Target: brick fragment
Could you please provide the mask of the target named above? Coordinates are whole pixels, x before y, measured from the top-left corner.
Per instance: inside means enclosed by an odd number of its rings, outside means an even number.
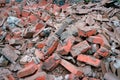
[[[34,21],[38,20],[37,16],[36,16],[33,14],[32,14],[29,16],[30,22],[36,22]]]
[[[35,73],[35,70],[36,72],[38,68],[36,64],[32,64],[24,68],[17,72],[17,75],[19,78],[24,77],[31,75]]]
[[[48,21],[50,19],[50,15],[48,13],[44,12],[43,12],[41,17],[39,18],[44,21]]]
[[[27,18],[30,14],[30,12],[28,11],[23,10],[22,13],[22,17],[26,17]]]
[[[45,42],[41,41],[43,42],[38,42],[36,45],[37,48],[41,49],[45,46]]]
[[[47,40],[45,45],[42,50],[42,51],[44,54],[45,55],[50,55],[54,52],[58,45],[58,38],[55,36],[53,35],[47,38],[49,39]]]
[[[54,54],[51,56],[46,60],[45,61],[43,64],[42,68],[47,71],[51,71],[56,68],[59,64],[61,60],[59,56],[56,54]]]
[[[47,5],[47,1],[45,0],[41,0],[39,3],[39,7],[45,7],[43,6]]]
[[[78,54],[77,60],[83,62],[84,62],[95,67],[99,67],[101,63],[101,60],[95,58],[91,56],[80,54],[79,56]]]
[[[44,72],[38,72],[33,75],[24,79],[25,80],[47,80],[47,74]]]
[[[94,55],[95,57],[99,57],[99,56],[103,57],[107,57],[109,54],[109,52],[105,47],[101,47],[101,48],[97,50],[97,51]]]
[[[69,39],[67,43],[63,48],[67,54],[69,52],[72,46],[72,43]]]
[[[81,71],[75,66],[69,62],[63,59],[62,59],[60,63],[60,64],[73,74],[77,75],[78,76],[82,76],[83,72]]]
[[[36,49],[34,55],[35,53],[36,57],[41,58],[39,59],[44,59],[44,55],[40,50]]]
[[[37,32],[45,26],[46,25],[42,22],[38,22],[40,23],[36,24],[35,29],[36,33]]]
[[[64,45],[62,46],[59,42],[59,45],[57,49],[58,52],[62,55],[67,55],[70,51],[72,47],[73,43],[75,39],[75,37],[68,37],[66,40]]]
[[[6,41],[8,41],[12,38],[11,34],[7,34],[5,38]]]
[[[107,39],[104,35],[100,34],[97,35],[103,39],[103,43],[100,45],[109,49],[111,49],[111,47],[108,41],[110,40],[107,40]]]
[[[10,75],[6,75],[8,79],[9,80],[14,80],[16,79],[12,76],[14,75],[8,74]]]
[[[102,46],[110,49],[110,45],[105,37],[101,34],[100,34],[96,36],[90,36],[88,39],[88,41],[92,43],[99,44]]]
[[[13,47],[9,45],[5,45],[5,48],[2,49],[2,55],[4,55],[11,63],[15,63],[15,62],[18,58],[18,56],[15,52]]]
[[[55,4],[53,6],[53,11],[51,12],[55,15],[58,15],[61,9],[61,7],[60,7]]]
[[[69,4],[63,4],[65,5],[61,6],[62,10],[66,10],[69,6]]]
[[[101,37],[95,36],[90,36],[88,39],[89,42],[102,45],[103,43],[103,39]]]
[[[35,79],[36,80],[46,80],[45,76],[41,76]]]
[[[88,44],[88,42],[87,41],[82,41],[84,42],[81,42],[73,46],[70,52],[71,52],[72,56],[75,57],[80,54],[85,52],[89,49],[92,47]]]
[[[78,32],[79,36],[88,37],[93,35],[96,34],[97,30],[96,30],[95,26],[87,26],[83,27],[79,27],[78,29],[79,33]]]

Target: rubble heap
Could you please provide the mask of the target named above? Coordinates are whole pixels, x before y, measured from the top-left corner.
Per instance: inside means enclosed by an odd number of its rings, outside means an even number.
[[[69,4],[65,3],[64,5],[60,6],[51,3],[44,0],[39,1],[37,0],[24,0],[20,2],[1,3],[0,14],[0,72],[0,80],[120,80],[120,8],[109,7],[103,6],[111,1],[107,0],[103,0],[97,3],[93,3],[89,2],[88,4],[81,2],[77,4]]]

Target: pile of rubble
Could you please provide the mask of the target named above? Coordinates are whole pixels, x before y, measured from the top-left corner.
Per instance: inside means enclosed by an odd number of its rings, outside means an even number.
[[[98,3],[91,3],[86,4],[83,2],[76,4],[71,5],[66,3],[62,6],[59,6],[46,1],[47,0],[43,0],[36,2],[38,0],[24,0],[20,3],[16,2],[12,2],[7,4],[2,5],[0,9],[0,48],[0,80],[120,80],[120,9],[112,7],[105,7],[104,5],[110,1],[108,0],[103,0]]]

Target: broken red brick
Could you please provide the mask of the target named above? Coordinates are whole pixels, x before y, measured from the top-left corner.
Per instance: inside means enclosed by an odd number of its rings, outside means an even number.
[[[41,76],[35,79],[36,80],[46,80],[46,77],[45,76]]]
[[[95,57],[99,56],[106,57],[109,55],[109,52],[106,48],[102,47],[101,48],[97,50],[97,51],[94,55]]]
[[[19,78],[24,77],[31,75],[35,73],[35,70],[36,72],[38,68],[37,65],[33,64],[30,65],[24,68],[17,72],[17,75]]]
[[[100,45],[107,48],[110,49],[111,47],[107,39],[104,35],[100,34],[96,35],[100,37],[103,39],[103,43]]]
[[[93,35],[96,34],[97,30],[96,32],[95,26],[86,26],[84,27],[80,27],[78,28],[79,32],[79,36],[88,37]]]
[[[63,55],[67,55],[70,51],[72,47],[73,43],[75,39],[74,37],[68,37],[67,41],[66,39],[66,43],[63,47],[59,42],[59,45],[57,49],[58,52]]]
[[[46,10],[52,13],[52,7],[53,5],[52,4],[48,4],[45,8],[45,10]]]
[[[40,49],[41,49],[45,46],[45,42],[40,42],[36,44],[36,47]]]
[[[71,40],[68,40],[67,44],[62,48],[65,50],[66,54],[67,53],[69,52],[72,46],[72,44]]]
[[[53,11],[51,12],[55,15],[58,15],[61,9],[60,7],[55,4],[53,6]]]
[[[54,52],[58,45],[58,38],[55,36],[53,35],[47,38],[49,39],[46,41],[46,45],[43,47],[42,51],[44,54],[45,55],[50,55]]]
[[[50,15],[48,13],[44,12],[43,12],[41,17],[40,18],[41,20],[46,21],[50,19]]]
[[[36,49],[35,52],[36,57],[41,58],[39,59],[44,59],[44,55],[40,50]]]
[[[62,59],[60,63],[60,64],[73,74],[75,74],[77,76],[82,76],[83,72],[81,71],[75,66],[69,62],[63,59]]]
[[[22,17],[28,17],[30,14],[30,12],[28,11],[23,10],[22,13]]]
[[[33,14],[32,14],[29,16],[30,22],[36,22],[34,21],[38,20],[37,16],[36,16]]]
[[[13,37],[9,34],[7,34],[5,38],[6,41],[8,41]]]
[[[88,39],[89,42],[102,45],[103,43],[103,39],[101,37],[95,36],[90,36]]]
[[[40,8],[41,7],[47,5],[47,1],[45,0],[41,0],[39,3]]]
[[[66,5],[61,6],[62,10],[66,10],[69,6],[69,4],[64,4]]]
[[[33,75],[29,77],[25,78],[25,80],[47,80],[47,74],[44,72],[38,72]]]
[[[110,45],[107,40],[102,34],[98,34],[97,36],[90,36],[88,39],[88,41],[96,44],[100,44],[102,46],[110,49]]]
[[[46,25],[42,22],[41,22],[37,24],[36,23],[35,30],[37,32],[45,26]]]
[[[45,61],[43,64],[42,68],[47,71],[51,71],[56,68],[59,64],[61,60],[59,56],[56,54],[54,54],[51,56],[46,60]]]
[[[92,47],[88,44],[88,42],[87,41],[82,41],[84,42],[81,42],[73,46],[70,52],[71,52],[72,56],[75,57],[80,54],[85,52],[89,49]]]
[[[14,62],[18,59],[18,55],[15,53],[14,49],[15,50],[12,46],[8,45],[5,45],[5,49],[4,47],[2,51],[2,55],[3,55],[12,63],[16,63]]]
[[[78,54],[77,60],[83,62],[84,62],[90,65],[97,67],[99,67],[101,63],[101,60],[95,58],[91,56],[80,54],[79,56]]]
[[[7,75],[8,80],[14,80],[16,79],[12,76],[14,75],[8,74],[10,75]]]

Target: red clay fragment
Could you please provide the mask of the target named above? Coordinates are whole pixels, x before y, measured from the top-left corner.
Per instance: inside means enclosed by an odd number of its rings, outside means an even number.
[[[109,54],[109,52],[106,48],[102,47],[101,48],[97,50],[97,51],[94,55],[95,57],[99,56],[103,57],[107,57]]]
[[[30,12],[28,11],[24,11],[23,9],[22,13],[22,17],[26,17],[27,18],[30,14]]]
[[[46,25],[42,22],[41,22],[37,24],[36,23],[35,30],[37,32],[45,26]]]
[[[90,36],[88,39],[89,42],[102,45],[103,43],[103,39],[101,37],[95,36]]]
[[[36,22],[34,21],[38,20],[37,16],[36,16],[33,14],[32,14],[29,16],[30,22]]]
[[[72,56],[75,57],[80,54],[85,52],[89,49],[91,48],[91,47],[86,40],[84,41],[79,43],[73,46],[70,52],[71,52]]]
[[[42,49],[45,45],[45,43],[44,42],[40,42],[36,44],[36,47],[40,49]]]
[[[60,63],[60,64],[73,74],[75,74],[77,76],[82,76],[83,72],[82,72],[75,66],[69,62],[63,59],[62,59]]]
[[[99,44],[103,47],[109,48],[110,50],[110,44],[109,44],[107,39],[101,34],[96,35],[98,36],[90,36],[88,39],[88,41],[92,43]]]
[[[93,35],[96,34],[97,31],[96,30],[94,26],[84,26],[86,27],[81,27],[77,30],[79,30],[79,36],[88,37]]]
[[[38,58],[43,60],[44,59],[44,55],[40,50],[36,49],[34,54],[35,54],[37,58],[38,56]]]
[[[10,75],[7,75],[8,80],[14,80],[16,79],[12,76],[14,75],[8,74]]]
[[[33,75],[24,79],[25,80],[47,80],[47,74],[44,72],[38,72]]]
[[[35,70],[36,72],[38,68],[37,65],[33,64],[32,64],[28,66],[19,71],[18,71],[17,75],[19,78],[24,77],[31,75],[35,73]]]
[[[83,62],[84,62],[90,65],[97,67],[99,67],[101,63],[101,60],[95,58],[91,56],[80,54],[79,56],[78,54],[77,60]]]
[[[73,43],[75,39],[75,37],[68,37],[65,42],[65,45],[61,46],[63,45],[59,43],[57,50],[61,55],[67,55],[70,51],[72,47]]]
[[[47,71],[51,71],[56,68],[59,64],[61,60],[59,56],[56,54],[54,54],[51,56],[46,60],[45,61],[43,64],[42,68]]]
[[[42,51],[44,54],[45,55],[50,55],[54,52],[58,45],[58,38],[55,36],[53,35],[47,38],[49,39],[47,40],[45,45],[42,50]]]

